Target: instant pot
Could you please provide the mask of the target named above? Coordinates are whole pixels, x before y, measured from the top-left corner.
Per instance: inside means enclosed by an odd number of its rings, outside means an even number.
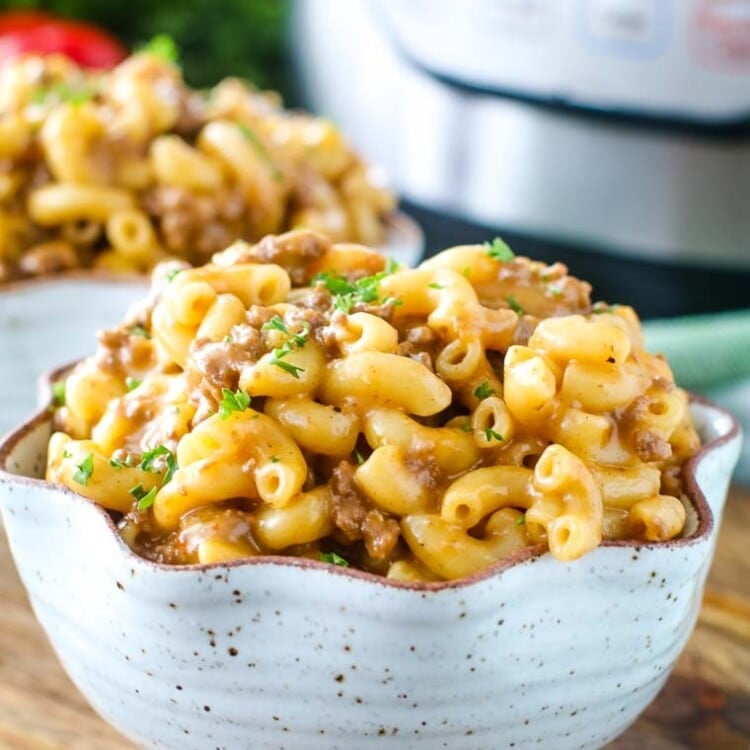
[[[501,232],[521,253],[568,263],[573,273],[594,282],[596,296],[635,305],[647,316],[750,307],[750,0],[323,0],[296,0],[293,6],[292,48],[305,105],[338,122],[357,147],[384,167],[408,210],[424,225],[430,253],[452,243],[482,240]]]

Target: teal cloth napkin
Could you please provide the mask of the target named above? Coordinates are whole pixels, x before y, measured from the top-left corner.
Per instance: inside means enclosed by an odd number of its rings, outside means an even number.
[[[647,349],[652,352],[665,354],[675,374],[676,381],[687,390],[700,392],[750,377],[750,309],[743,311],[690,316],[669,319],[646,321],[644,325]]]
[[[735,477],[736,481],[750,486],[750,385],[750,309],[732,312],[690,316],[644,322],[644,329],[647,349],[651,352],[664,354],[672,367],[677,383],[690,391],[704,395],[734,415],[741,424],[745,438]]]

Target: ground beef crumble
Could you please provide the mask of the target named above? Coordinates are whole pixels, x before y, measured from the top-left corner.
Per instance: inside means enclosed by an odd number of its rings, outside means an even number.
[[[399,539],[400,528],[397,521],[374,508],[358,490],[354,480],[355,467],[349,461],[343,461],[334,469],[329,485],[332,499],[333,519],[336,528],[351,542],[363,540],[368,554],[376,560],[386,559],[392,552]]]

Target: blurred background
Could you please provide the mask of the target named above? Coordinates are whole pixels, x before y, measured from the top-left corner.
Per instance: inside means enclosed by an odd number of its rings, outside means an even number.
[[[5,0],[7,8],[43,10],[95,23],[131,47],[162,32],[175,38],[188,82],[206,87],[231,74],[281,92],[289,106],[303,106],[335,120],[364,155],[383,166],[408,209],[426,230],[428,251],[502,232],[520,251],[547,260],[562,258],[609,300],[631,301],[647,317],[736,309],[748,306],[750,290],[750,0],[466,0],[459,4],[446,0],[230,0],[219,4],[206,0]]]
[[[284,0],[225,0],[219,3],[209,0],[80,0],[0,0],[0,8],[7,10],[47,11],[64,17],[90,22],[108,31],[130,48],[136,46],[162,33],[170,35],[178,44],[182,66],[190,83],[195,86],[211,86],[229,74],[255,81],[260,87],[276,89],[288,94],[291,89],[290,66],[287,61],[285,40],[289,3]]]
[[[750,156],[750,0],[442,0],[107,0],[4,0],[2,9],[42,10],[95,23],[131,47],[163,32],[175,39],[188,83],[206,87],[229,75],[244,77],[261,87],[279,90],[288,105],[304,107],[334,120],[364,155],[385,169],[405,211],[422,224],[428,254],[453,244],[482,241],[500,233],[517,252],[548,261],[561,260],[594,286],[594,298],[634,305],[646,320],[650,346],[667,353],[683,386],[717,397],[750,423]]]

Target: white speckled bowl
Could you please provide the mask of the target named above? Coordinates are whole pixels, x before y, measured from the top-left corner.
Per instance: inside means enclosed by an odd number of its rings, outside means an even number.
[[[73,361],[91,353],[96,347],[96,330],[120,324],[131,303],[145,296],[148,286],[147,277],[122,276],[92,271],[77,271],[66,274],[12,283],[0,287],[0,436],[26,418],[37,407],[36,386],[39,375],[62,362]]]
[[[110,273],[80,270],[66,274],[0,285],[0,436],[24,419],[37,407],[36,384],[38,376],[63,362],[71,362],[91,353],[96,345],[95,335],[98,330],[119,324],[131,303],[145,297],[149,281],[147,277],[114,275]],[[418,224],[408,216],[398,213],[391,218],[388,243],[379,250],[406,265],[415,265],[421,258],[424,247],[424,237]]]
[[[172,750],[308,750],[550,748],[556,750],[599,748],[622,732],[656,695],[692,632],[728,486],[741,443],[737,425],[727,413],[700,402],[692,404],[696,423],[707,446],[687,466],[687,484],[696,511],[686,538],[663,544],[607,543],[575,563],[564,564],[534,548],[465,581],[410,586],[312,561],[267,557],[236,564],[173,568],[156,565],[134,556],[119,539],[109,515],[72,492],[40,481],[50,429],[49,415],[41,412],[0,446],[0,500],[14,557],[36,613],[70,676],[100,714],[143,747]]]

